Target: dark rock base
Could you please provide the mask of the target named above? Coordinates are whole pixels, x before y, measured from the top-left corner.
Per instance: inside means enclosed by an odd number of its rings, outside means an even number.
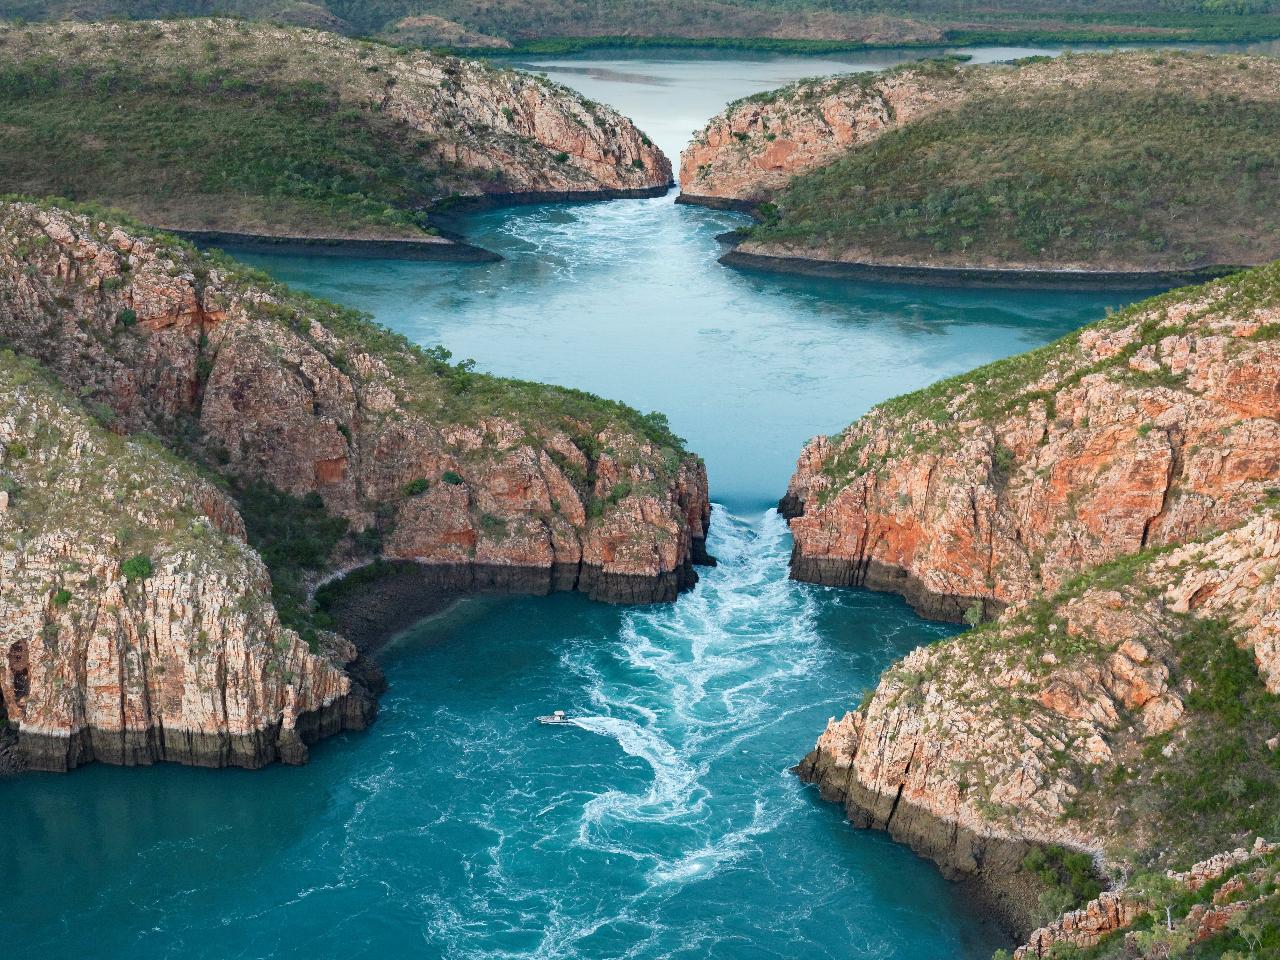
[[[252,234],[218,231],[169,229],[167,231],[203,247],[227,247],[239,252],[294,254],[313,256],[477,263],[502,261],[502,257],[495,253],[462,241],[451,239],[444,241],[401,239],[320,238]]]
[[[813,558],[804,556],[794,547],[789,570],[791,579],[827,586],[847,588],[862,588],[877,592],[893,593],[902,596],[917,614],[925,618],[954,623],[964,622],[969,611],[977,605],[982,620],[994,619],[1005,606],[993,599],[934,593],[908,570],[869,559],[861,562],[832,558]]]
[[[850,822],[858,828],[884,830],[895,840],[937,863],[946,878],[960,883],[982,912],[994,918],[1013,943],[1022,943],[1037,925],[1035,917],[1042,885],[1021,865],[1033,846],[1030,842],[984,836],[937,818],[899,798],[872,793],[853,779],[852,768],[838,769],[830,757],[814,750],[793,770],[803,781],[817,786],[824,800],[841,803]]]
[[[307,745],[346,730],[364,730],[377,714],[377,696],[383,689],[370,689],[354,675],[352,693],[319,710],[300,715],[295,729],[286,731],[277,724],[248,735],[213,734],[153,727],[143,731],[109,731],[85,727],[66,736],[18,731],[17,751],[26,770],[64,772],[93,761],[126,766],[142,766],[164,761],[211,768],[233,767],[260,768],[273,762],[304,763],[308,756]],[[381,676],[379,671],[359,668],[367,680]]]
[[[1155,290],[1200,283],[1244,269],[1240,266],[1223,265],[1184,270],[1150,271],[1104,271],[968,268],[845,262],[803,257],[777,256],[745,252],[735,249],[720,257],[721,264],[744,269],[873,282],[935,286],[975,288],[1041,289],[1085,291],[1112,290]]]
[[[726,210],[744,213],[754,216],[759,205],[757,201],[744,200],[740,199],[682,193],[676,199],[676,204],[706,207],[710,209]]]
[[[622,604],[670,602],[699,579],[691,563],[657,577],[611,574],[590,566],[558,565],[549,568],[490,565],[428,565],[405,561],[381,561],[356,570],[318,592],[318,600],[362,654],[345,668],[352,681],[352,692],[327,707],[301,715],[292,731],[277,725],[246,735],[215,735],[155,727],[142,731],[112,731],[84,728],[65,736],[8,730],[8,741],[0,737],[0,773],[22,770],[65,772],[94,761],[131,767],[169,761],[193,766],[259,768],[274,762],[297,764],[307,762],[309,744],[344,731],[365,729],[377,715],[377,699],[386,689],[385,675],[367,654],[388,638],[466,595],[482,593],[545,595],[560,591],[580,591],[597,601]],[[701,539],[693,553],[712,562]]]
[[[691,563],[656,577],[611,574],[594,567],[560,564],[549,567],[525,567],[504,565],[424,564],[411,561],[379,561],[331,583],[317,592],[317,602],[336,620],[337,629],[363,650],[372,651],[387,639],[420,620],[441,611],[463,596],[484,593],[544,596],[555,592],[580,591],[597,601],[619,604],[644,604],[674,601],[679,593],[694,586],[699,578]],[[713,561],[702,542],[693,550],[695,562]]]
[[[465,213],[516,206],[556,203],[584,203],[623,199],[648,199],[662,197],[669,193],[675,183],[668,183],[664,185],[644,188],[610,189],[598,189],[578,191],[539,191],[491,193],[480,195],[451,197],[436,204],[431,210],[431,214]]]

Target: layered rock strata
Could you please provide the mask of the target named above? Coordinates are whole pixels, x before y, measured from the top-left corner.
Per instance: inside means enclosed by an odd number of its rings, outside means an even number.
[[[108,432],[34,365],[6,351],[0,354],[0,693],[0,714],[16,734],[16,763],[33,770],[65,770],[93,760],[132,765],[166,760],[205,766],[260,766],[273,761],[301,762],[314,739],[346,729],[362,729],[375,715],[374,694],[345,670],[359,656],[353,645],[333,633],[322,633],[311,650],[295,631],[282,626],[272,603],[270,579],[260,557],[244,542],[244,527],[235,506],[216,485],[148,440],[122,438]]]
[[[1225,281],[1143,302],[1039,350],[999,362],[880,406],[836,437],[818,437],[805,448],[782,504],[795,536],[792,576],[812,582],[898,591],[925,615],[958,621],[969,610],[989,613],[1059,588],[1081,571],[1142,549],[1177,544],[1238,523],[1268,496],[1280,466],[1280,404],[1275,375],[1280,369],[1280,306],[1268,291],[1280,272],[1271,266]]]
[[[698,131],[680,156],[679,181],[682,201],[716,206],[730,200],[750,206],[773,199],[797,175],[831,163],[851,149],[871,143],[883,133],[960,100],[970,92],[968,76],[909,68],[885,73],[819,78],[734,101]]]
[[[347,520],[351,532],[327,562],[335,573],[380,559],[406,564],[438,590],[578,591],[614,603],[668,601],[695,581],[710,515],[704,465],[681,448],[661,419],[580,392],[489,377],[417,347],[349,311],[292,293],[226,260],[209,258],[170,238],[48,206],[11,202],[0,208],[0,339],[43,364],[105,423],[122,435],[151,435],[242,489],[257,484],[299,497],[316,496],[330,515]],[[250,550],[211,587],[180,555],[141,584],[120,580],[118,550],[92,544],[72,525],[59,529],[53,549],[94,584],[71,591],[123,624],[112,648],[102,651],[64,643],[47,623],[58,614],[43,603],[7,622],[4,643],[11,671],[3,701],[34,767],[69,766],[93,757],[120,762],[160,759],[249,764],[304,756],[291,735],[285,752],[279,738],[296,729],[298,742],[360,722],[345,705],[353,680],[340,666],[357,655],[349,642],[320,631],[337,665],[329,672],[276,620],[261,562]],[[80,677],[101,658],[169,657],[172,649],[195,665],[196,675],[171,696],[141,684],[120,722],[73,710],[45,711],[31,697],[33,669],[49,671],[49,677]],[[186,491],[233,540],[245,534],[233,501],[203,480]],[[152,509],[147,467],[110,494],[142,512]],[[7,579],[3,601],[27,608],[36,583]],[[261,694],[265,670],[296,678],[312,695],[281,684]],[[234,645],[288,649],[279,662],[257,660]],[[203,713],[207,699],[235,712],[235,723],[211,720]],[[286,696],[297,702],[269,725],[264,719]],[[151,722],[160,695],[168,697],[164,722]],[[24,565],[55,578],[47,564],[23,560]],[[205,643],[217,665],[204,672]],[[136,622],[123,619],[137,600]],[[195,634],[171,632],[193,622]],[[104,680],[105,696],[120,698]],[[252,699],[256,712],[235,703]]]
[[[86,400],[106,407],[122,430],[148,430],[182,443],[230,476],[263,481],[293,495],[318,494],[332,513],[347,518],[356,531],[379,528],[385,557],[435,565],[517,570],[540,590],[577,589],[608,601],[668,600],[690,583],[710,516],[704,465],[683,452],[667,430],[621,406],[574,391],[501,380],[452,365],[347,311],[287,292],[224,261],[207,260],[186,247],[52,208],[10,203],[0,213],[0,337],[43,362]]]
[[[1188,783],[1228,784],[1246,811],[1268,790],[1252,777],[1270,766],[1280,735],[1273,697],[1280,693],[1280,516],[1273,497],[1280,466],[1280,295],[1280,267],[1273,266],[1146,301],[1048,346],[881,405],[836,438],[820,438],[806,448],[784,504],[795,538],[792,575],[809,581],[896,591],[925,613],[982,625],[909,655],[889,670],[859,708],[833,720],[798,770],[860,825],[884,830],[938,861],[952,876],[979,875],[1015,927],[1027,928],[1028,904],[1013,882],[1030,847],[1046,843],[1093,853],[1104,865],[1120,851],[1157,864],[1204,847],[1228,820],[1192,823],[1176,804],[1196,803]],[[1109,895],[1059,927],[1086,939],[1129,923],[1133,905]],[[1206,774],[1209,756],[1227,765]]]

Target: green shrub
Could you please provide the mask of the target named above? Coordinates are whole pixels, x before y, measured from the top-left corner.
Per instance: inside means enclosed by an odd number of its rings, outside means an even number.
[[[411,497],[418,496],[426,492],[429,487],[429,481],[425,478],[420,477],[411,481],[404,486],[403,491],[406,496]]]
[[[338,543],[347,534],[348,522],[345,518],[330,516],[320,495],[313,491],[299,498],[262,481],[253,481],[234,490],[246,527],[249,543],[260,553],[271,575],[274,601],[283,623],[300,631],[320,626],[308,606],[305,584],[306,575],[324,568]]]
[[[569,159],[569,153],[561,151],[554,154],[553,159],[558,163],[566,163]]]
[[[1280,254],[1280,224],[1270,217],[1280,157],[1273,145],[1280,136],[1280,103],[1266,97],[1243,99],[1215,89],[1211,62],[1201,72],[1172,79],[1167,89],[1109,89],[1103,85],[1037,94],[980,94],[960,106],[912,121],[824,167],[796,177],[777,199],[781,215],[755,226],[752,237],[765,242],[808,244],[825,252],[876,250],[877,255],[932,259],[949,254],[965,262],[1095,262],[1173,267],[1248,262]]]
[[[55,606],[62,607],[68,606],[73,597],[72,593],[68,590],[63,588],[55,592],[52,598],[52,602]]]
[[[139,554],[125,560],[121,566],[121,571],[128,581],[148,579],[154,572],[154,566],[152,561],[147,555]]]
[[[1040,898],[1040,921],[1045,922],[1054,919],[1062,913],[1080,906],[1097,897],[1103,889],[1095,871],[1094,862],[1088,854],[1070,850],[1058,845],[1032,848],[1023,861],[1022,868],[1035,875],[1043,887]]]
[[[118,313],[117,318],[117,323],[121,326],[126,327],[130,327],[136,324],[138,319],[136,311],[131,308],[125,308]]]
[[[461,475],[452,470],[447,470],[442,473],[441,480],[445,483],[451,485],[461,485],[464,481]]]

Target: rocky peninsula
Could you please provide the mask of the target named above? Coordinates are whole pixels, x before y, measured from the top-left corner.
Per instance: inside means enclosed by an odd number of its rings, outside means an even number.
[[[1144,301],[1048,345],[880,405],[837,437],[816,439],[805,450],[784,502],[795,540],[791,574],[801,580],[898,592],[926,615],[967,622],[971,630],[912,653],[888,671],[859,707],[832,722],[798,770],[860,825],[885,829],[958,876],[978,876],[985,893],[1021,933],[1048,923],[1022,955],[1078,956],[1068,950],[1123,942],[1118,932],[1200,886],[1155,883],[1165,873],[1271,835],[1280,812],[1280,622],[1276,610],[1280,525],[1274,498],[1280,469],[1280,268],[1273,265]],[[1229,900],[1259,900],[1234,912],[1275,910],[1273,887],[1241,884]],[[1125,893],[1086,906],[1087,878],[1095,874]],[[1270,846],[1236,859],[1266,873],[1275,867]],[[1156,937],[1138,953],[1083,953],[1079,956],[1161,956]],[[1224,934],[1226,917],[1215,927],[1181,931],[1193,939]],[[1085,912],[1057,922],[1055,913],[1077,905]]]
[[[368,721],[376,671],[342,669],[362,659],[333,618],[310,602],[314,586],[340,572],[369,567],[352,589],[380,582],[381,563],[414,577],[413,595],[436,597],[483,589],[543,593],[573,589],[612,603],[668,601],[695,581],[710,514],[705,468],[669,431],[664,420],[579,391],[486,376],[436,350],[424,351],[353,312],[297,294],[225,258],[98,212],[11,201],[0,207],[0,341],[56,376],[65,394],[31,373],[40,395],[3,391],[5,538],[0,596],[7,609],[0,677],[4,716],[27,766],[61,770],[91,759],[130,763],[160,760],[253,766],[275,759],[300,760],[314,737]],[[402,613],[392,604],[359,624],[365,640]],[[132,457],[105,470],[102,444]]]
[[[337,246],[345,253],[448,259],[493,259],[493,255],[439,234],[430,213],[465,205],[662,195],[672,182],[671,163],[627,118],[546,79],[469,60],[344,38],[333,33],[223,19],[92,24],[70,23],[19,27],[0,25],[0,190],[24,195],[57,196],[109,205],[155,227],[182,232],[202,241],[278,247],[289,242],[311,254]]]
[[[736,101],[699,132],[681,157],[681,202],[749,208],[759,219],[723,261],[741,266],[873,280],[1078,288],[1166,286],[1197,281],[1280,257],[1280,237],[1266,212],[1275,201],[1265,130],[1280,129],[1280,66],[1271,58],[1165,53],[1075,54],[976,67],[947,57],[882,72],[810,80]]]

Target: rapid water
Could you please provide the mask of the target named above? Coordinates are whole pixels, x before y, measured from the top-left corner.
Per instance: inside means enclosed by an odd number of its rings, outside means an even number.
[[[668,413],[675,428],[707,459],[717,504],[709,546],[722,562],[676,604],[624,611],[575,597],[470,599],[403,634],[379,655],[392,683],[375,726],[315,746],[309,766],[252,772],[92,767],[68,776],[32,775],[0,783],[1,942],[5,958],[423,958],[821,958],[897,960],[986,957],[999,941],[929,864],[879,834],[855,830],[786,772],[811,746],[828,716],[844,711],[893,659],[952,630],[917,618],[895,597],[798,585],[785,579],[790,537],[770,505],[782,492],[800,446],[813,433],[838,429],[878,400],[1060,335],[1117,302],[1109,296],[982,292],[863,285],[735,272],[717,265],[715,234],[740,221],[734,215],[677,206],[669,199],[498,211],[468,220],[470,238],[507,258],[493,265],[461,265],[254,257],[283,280],[359,307],[423,344],[441,342],[486,370],[577,386]],[[678,59],[544,63],[548,72],[635,117],[670,154],[726,100],[804,75],[852,66],[797,58]],[[560,707],[582,718],[572,727],[538,727],[533,718]]]

